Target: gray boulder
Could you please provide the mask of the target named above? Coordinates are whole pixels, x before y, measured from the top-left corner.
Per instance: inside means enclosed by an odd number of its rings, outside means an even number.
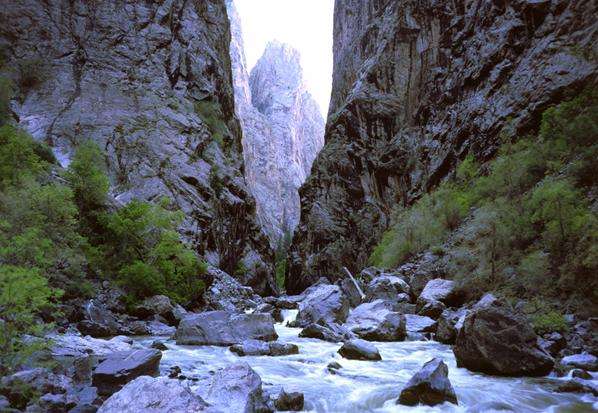
[[[402,302],[400,301],[409,301],[410,288],[405,280],[397,276],[385,274],[383,274],[373,279],[367,286],[365,302],[370,302],[379,299]]]
[[[172,337],[176,332],[176,328],[168,325],[157,320],[153,320],[147,323],[147,328],[150,335]]]
[[[595,355],[584,353],[586,354],[576,354],[564,357],[560,362],[560,364],[567,367],[578,368],[583,369],[589,371],[598,371],[598,359]]]
[[[442,313],[438,319],[435,337],[435,340],[447,344],[454,344],[458,330],[462,327],[463,322],[468,310],[462,309],[455,311],[446,308]]]
[[[153,376],[157,376],[159,372],[159,365],[162,355],[161,351],[154,349],[144,349],[142,350],[135,350],[131,352],[117,353],[112,354],[105,360],[97,366],[92,375],[92,385],[97,387],[99,395],[110,395],[120,390],[125,384],[138,377],[146,375]]]
[[[283,322],[284,318],[283,318],[281,309],[269,303],[263,303],[259,305],[255,309],[254,313],[267,313],[272,315],[273,319],[277,322]]]
[[[291,343],[269,342],[258,340],[246,340],[241,343],[231,346],[230,350],[234,353],[240,356],[281,356],[294,354],[298,354],[299,350],[297,345]]]
[[[69,334],[61,335],[56,334],[48,336],[52,343],[51,352],[52,356],[57,358],[86,356],[90,354],[100,356],[105,356],[117,352],[122,352],[132,350],[131,344],[125,341],[119,336],[113,338],[109,340],[92,338],[88,336],[83,337],[79,335]]]
[[[179,321],[175,315],[175,309],[169,297],[162,295],[157,295],[145,299],[142,303],[135,307],[133,314],[136,316],[144,319],[156,316],[157,315],[163,317],[170,325],[174,325]]]
[[[548,374],[554,366],[554,361],[551,356],[538,346],[536,334],[525,318],[513,312],[512,308],[505,303],[492,296],[486,296],[475,305],[465,318],[463,326],[458,332],[453,350],[459,367],[464,367],[470,370],[500,375],[513,376],[542,376]]]
[[[85,318],[77,323],[77,328],[82,334],[100,338],[113,336],[121,334],[128,334],[129,332],[120,322],[114,313],[107,308],[103,304],[92,299],[84,303],[83,308],[83,317]]]
[[[212,283],[209,288],[205,291],[203,298],[206,303],[206,308],[213,310],[220,310],[232,313],[236,312],[240,313],[248,309],[253,309],[261,303],[261,298],[256,295],[251,287],[245,286],[225,272],[213,267],[209,267],[208,273],[212,278]]]
[[[439,307],[439,304],[435,304],[435,302],[439,302],[448,306],[455,306],[461,304],[462,297],[456,286],[455,281],[437,278],[428,281],[417,300],[417,309],[418,313],[423,310],[425,306],[432,307]]]
[[[309,338],[314,338],[329,342],[340,342],[349,339],[356,337],[352,332],[345,327],[335,323],[323,323],[319,324],[315,323],[311,323],[301,330],[298,337]]]
[[[437,319],[447,307],[441,302],[437,300],[431,300],[426,302],[423,306],[419,307],[417,314],[423,316],[429,317],[433,319]]]
[[[363,299],[360,293],[355,284],[350,278],[345,278],[337,282],[343,293],[348,299],[351,307],[355,307],[361,304]],[[363,283],[357,280],[356,281],[363,292]]]
[[[154,378],[147,376],[143,376],[135,379],[128,383],[119,391],[106,400],[104,404],[99,408],[98,413],[157,413],[170,412],[174,413],[181,412],[200,412],[207,411],[209,406],[201,397],[196,394],[186,385],[180,381],[162,377],[158,378]]]
[[[188,314],[180,323],[177,329],[175,337],[177,344],[198,345],[209,345],[228,346],[239,343],[248,339],[254,339],[268,341],[276,340],[278,336],[274,329],[274,321],[271,315],[263,313],[241,314],[234,314],[223,311],[211,311],[207,312]]]
[[[362,304],[352,310],[347,320],[345,326],[362,339],[373,341],[400,341],[404,339],[406,335],[406,321],[405,316],[397,312],[393,311],[394,307],[392,302],[379,299],[372,302]]]
[[[241,412],[245,413],[262,412],[264,413],[272,410],[267,407],[267,401],[262,389],[262,382],[260,376],[245,362],[236,363],[217,371],[208,383],[204,386],[200,386],[198,392],[204,399],[218,410],[224,412]]]
[[[593,380],[586,380],[579,378],[573,378],[561,383],[554,389],[558,392],[577,393],[588,393],[594,396],[598,396],[598,384]]]
[[[406,329],[408,333],[419,334],[428,333],[432,333],[436,331],[437,322],[429,317],[412,314],[405,314],[406,324]]]
[[[414,375],[402,390],[398,400],[397,404],[412,406],[419,404],[434,406],[446,402],[458,404],[457,398],[454,390],[448,378],[448,368],[442,359],[435,358],[425,363],[421,370]]]
[[[302,411],[304,407],[304,397],[303,393],[297,392],[288,393],[283,389],[275,400],[274,405],[277,411]]]
[[[381,360],[380,354],[377,348],[372,344],[364,340],[360,339],[353,339],[344,343],[338,351],[341,356],[348,359],[374,361]]]
[[[342,292],[339,286],[328,284],[318,284],[309,288],[305,293],[305,298],[299,305],[299,311],[294,325],[301,327],[305,327],[312,323],[316,323],[323,321],[341,323],[345,322],[349,311],[349,302],[346,296]]]

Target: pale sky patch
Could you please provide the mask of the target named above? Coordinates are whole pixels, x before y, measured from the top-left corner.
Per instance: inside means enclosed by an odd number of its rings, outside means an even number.
[[[248,68],[252,69],[262,54],[267,43],[275,39],[291,45],[300,52],[304,78],[308,89],[319,105],[325,119],[331,94],[332,72],[332,41],[334,0],[235,0],[235,4],[241,19]]]

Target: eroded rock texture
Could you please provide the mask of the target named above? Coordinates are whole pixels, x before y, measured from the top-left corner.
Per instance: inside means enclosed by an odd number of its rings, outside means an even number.
[[[300,204],[298,189],[309,175],[312,163],[324,142],[324,122],[317,104],[308,91],[303,79],[299,53],[290,46],[274,41],[269,44],[249,76],[245,59],[240,21],[232,0],[227,0],[232,33],[231,54],[236,110],[242,125],[246,181],[256,201],[259,220],[273,247],[287,233],[291,234],[299,222]]]
[[[471,151],[481,160],[494,155],[502,134],[521,136],[537,127],[541,112],[567,95],[596,80],[597,5],[591,0],[557,0],[493,2],[481,0],[445,2],[429,0],[394,0],[380,1],[338,0],[335,6],[333,91],[326,129],[325,145],[314,163],[312,173],[301,190],[301,222],[295,235],[291,271],[287,281],[288,291],[300,291],[323,275],[333,278],[341,275],[341,264],[355,271],[364,266],[373,247],[389,224],[389,213],[396,204],[407,204],[453,172],[457,163]]]
[[[229,52],[230,32],[224,0],[164,1],[153,2],[60,0],[45,2],[30,0],[11,0],[4,3],[0,11],[0,45],[5,63],[2,70],[18,85],[18,94],[12,105],[16,121],[36,138],[44,141],[53,147],[61,163],[67,165],[76,145],[86,139],[94,140],[106,151],[108,167],[113,184],[112,192],[118,201],[126,202],[134,198],[156,200],[166,195],[187,215],[181,233],[215,264],[233,274],[241,259],[247,271],[237,272],[242,281],[266,292],[271,284],[267,262],[271,262],[268,244],[255,221],[255,205],[244,184],[240,126],[235,116]]]

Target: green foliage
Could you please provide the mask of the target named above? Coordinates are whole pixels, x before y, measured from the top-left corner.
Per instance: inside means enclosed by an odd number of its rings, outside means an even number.
[[[71,187],[74,191],[76,202],[80,209],[86,213],[90,211],[94,211],[105,205],[107,195],[109,188],[109,181],[106,175],[104,155],[98,145],[92,141],[84,141],[77,149],[72,159],[67,172],[67,178]]]
[[[553,332],[566,332],[567,328],[567,324],[565,319],[563,315],[557,311],[551,310],[553,311],[544,312],[537,314],[532,317],[532,324],[536,333],[540,335]]]
[[[163,199],[158,205],[135,200],[114,213],[106,213],[100,218],[106,230],[103,247],[107,258],[105,264],[108,270],[116,271],[122,284],[131,294],[133,300],[139,300],[155,294],[164,294],[179,302],[187,302],[199,300],[205,286],[201,277],[206,273],[207,267],[205,263],[201,263],[195,253],[182,244],[175,230],[183,218],[182,213],[166,210],[169,200]]]
[[[212,138],[218,143],[220,147],[224,148],[225,142],[225,138],[230,135],[230,133],[227,126],[223,120],[224,116],[218,103],[211,101],[204,100],[195,103],[195,110],[202,120],[207,126],[212,134]]]
[[[444,245],[452,272],[462,286],[475,294],[496,289],[518,297],[531,298],[536,296],[596,302],[598,287],[598,220],[587,199],[587,194],[595,190],[595,178],[598,166],[595,160],[598,153],[598,91],[589,89],[575,98],[545,111],[538,136],[522,138],[515,142],[505,141],[494,160],[488,163],[484,174],[470,155],[460,164],[453,179],[441,185],[433,192],[424,196],[409,208],[397,208],[393,223],[371,255],[370,263],[384,267],[394,267],[419,252],[446,242],[448,235],[463,224],[464,216],[471,216],[451,244]]]
[[[0,76],[0,127],[10,119],[10,100],[12,99],[14,92],[12,83],[9,79]]]
[[[10,186],[14,186],[35,178],[49,171],[50,165],[47,159],[41,156],[47,152],[43,145],[38,143],[28,134],[10,125],[5,125],[0,128],[0,163],[0,191]]]
[[[23,341],[23,335],[41,335],[48,326],[38,321],[36,317],[37,313],[43,309],[47,309],[51,307],[52,300],[60,296],[61,292],[49,287],[46,279],[38,269],[27,268],[8,265],[0,265],[0,307],[2,311],[0,319],[0,366],[0,373],[6,374],[23,362],[33,351],[38,350],[44,343],[33,341],[29,343]]]

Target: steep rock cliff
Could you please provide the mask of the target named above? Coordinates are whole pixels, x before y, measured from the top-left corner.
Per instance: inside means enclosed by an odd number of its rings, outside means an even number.
[[[224,0],[174,0],[150,2],[124,1],[58,1],[11,0],[0,9],[0,47],[3,59],[2,74],[11,78],[18,87],[18,93],[12,103],[15,121],[37,138],[49,144],[65,167],[77,144],[86,139],[94,140],[106,151],[114,198],[124,203],[136,197],[152,201],[167,195],[187,216],[181,234],[213,263],[238,276],[244,282],[266,293],[271,287],[271,252],[255,220],[255,205],[244,184],[240,126],[235,115],[229,51],[230,32]]]
[[[585,85],[596,81],[597,5],[589,0],[555,0],[495,2],[481,0],[445,2],[429,0],[395,0],[379,1],[337,0],[335,6],[333,91],[326,129],[326,144],[314,163],[312,174],[301,190],[301,221],[294,238],[287,288],[291,291],[300,291],[322,275],[334,278],[339,277],[342,264],[356,271],[364,265],[374,245],[388,225],[390,212],[395,205],[408,204],[453,172],[457,162],[471,152],[479,159],[487,159],[495,153],[502,134],[521,136],[537,127],[542,110]]]
[[[232,31],[231,55],[236,110],[242,125],[246,181],[256,201],[259,220],[273,247],[288,233],[292,233],[299,221],[300,208],[298,190],[309,174],[312,163],[324,142],[324,122],[317,104],[308,91],[303,80],[299,54],[290,46],[274,41],[269,44],[249,76],[245,59],[240,20],[231,0],[227,4]]]

